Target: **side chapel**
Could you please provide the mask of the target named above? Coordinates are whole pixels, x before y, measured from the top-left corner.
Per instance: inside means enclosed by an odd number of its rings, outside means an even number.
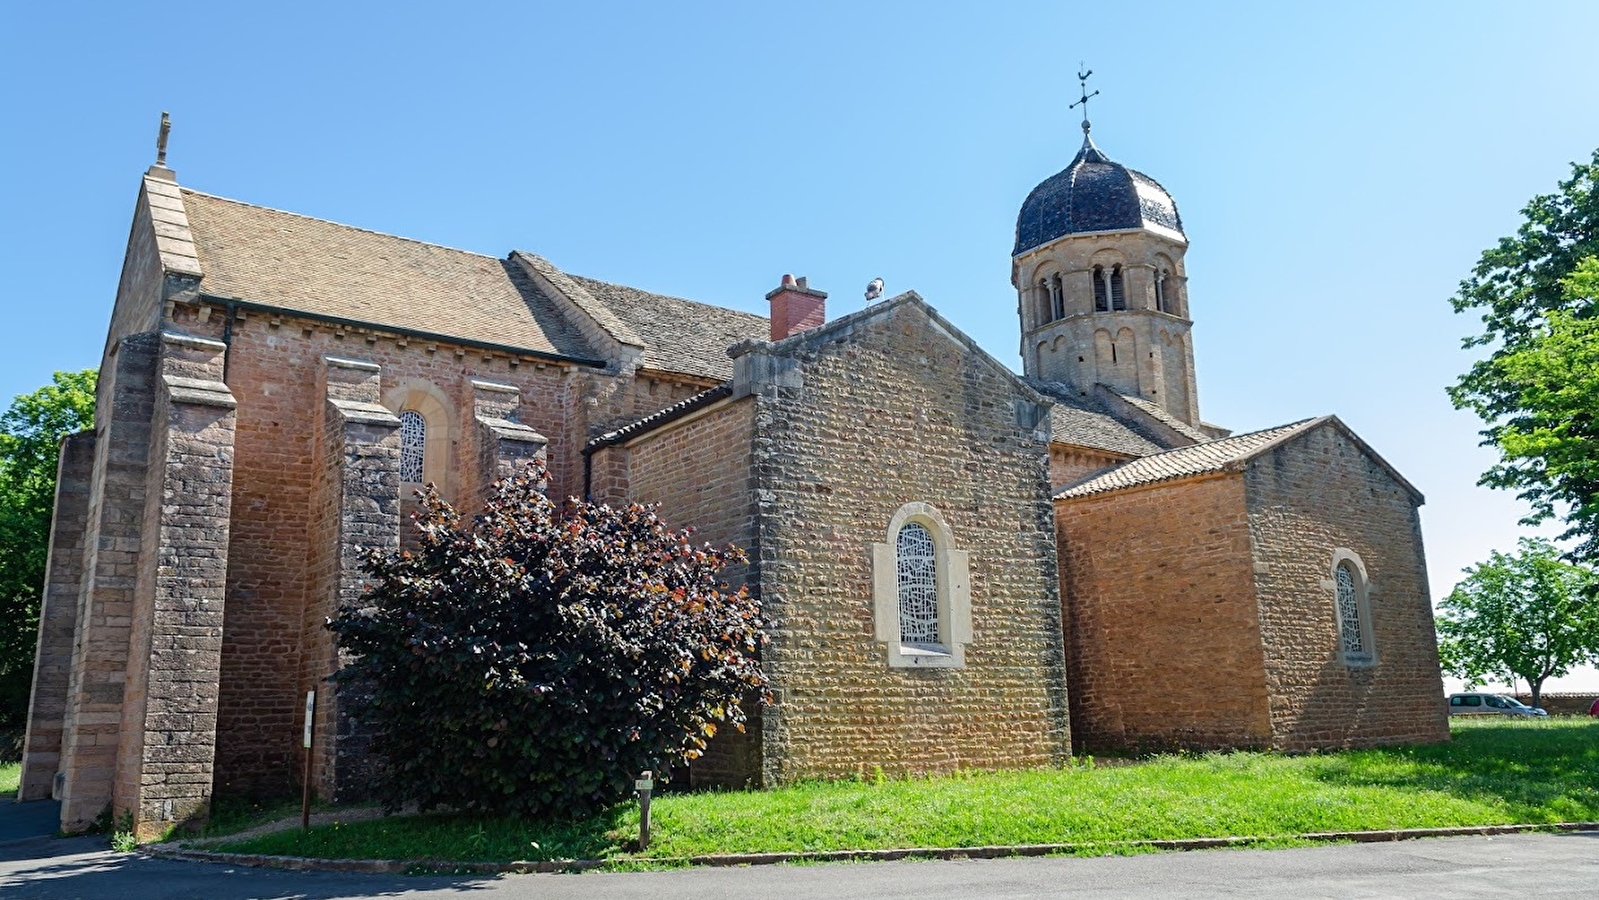
[[[96,426],[64,441],[19,799],[61,799],[63,830],[83,830],[109,807],[148,835],[205,816],[213,793],[269,795],[296,791],[306,691],[317,689],[312,789],[332,801],[360,796],[366,762],[362,733],[324,679],[341,663],[324,619],[362,594],[361,555],[404,544],[410,492],[427,481],[469,507],[495,478],[536,457],[548,462],[551,494],[660,503],[667,521],[749,550],[749,563],[729,575],[759,596],[773,627],[763,660],[777,695],[744,735],[722,734],[690,773],[696,784],[768,785],[798,778],[1060,764],[1076,749],[1275,747],[1290,750],[1447,740],[1415,488],[1333,415],[1235,436],[1199,417],[1183,224],[1171,196],[1153,179],[1108,159],[1087,135],[1079,154],[1022,203],[1011,266],[1020,319],[1022,375],[1015,374],[912,291],[829,321],[823,292],[787,275],[768,295],[768,318],[567,273],[530,252],[494,258],[249,204],[182,187],[162,155],[142,177],[100,372]]]

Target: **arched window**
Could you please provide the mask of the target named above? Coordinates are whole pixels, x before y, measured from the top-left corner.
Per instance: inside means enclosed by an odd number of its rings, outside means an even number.
[[[1052,320],[1057,320],[1064,317],[1064,295],[1063,284],[1061,275],[1057,273],[1050,280],[1050,291]]]
[[[1166,299],[1166,289],[1168,273],[1163,267],[1156,272],[1155,284],[1156,309],[1161,312],[1169,312]]]
[[[1340,656],[1345,664],[1352,666],[1368,666],[1374,663],[1373,631],[1369,598],[1370,588],[1367,582],[1363,565],[1353,551],[1341,549],[1335,552],[1331,583],[1334,596]]]
[[[892,668],[947,668],[964,666],[964,646],[972,641],[968,551],[953,548],[953,534],[936,507],[924,502],[910,502],[895,512],[889,523],[886,542],[871,544],[873,580],[872,596],[875,639],[887,645],[887,664]]]
[[[1109,311],[1109,287],[1103,267],[1095,266],[1092,271],[1094,290],[1094,308],[1096,312],[1102,312]]]
[[[1111,308],[1118,311],[1127,310],[1122,268],[1119,264],[1112,267],[1110,275],[1110,288]]]
[[[896,580],[899,605],[900,641],[909,644],[939,644],[939,622],[937,598],[937,575],[934,543],[927,529],[920,524],[911,521],[901,528],[896,539]]]
[[[401,481],[407,483],[419,483],[423,481],[425,469],[426,422],[422,414],[415,410],[404,410],[399,415],[401,449],[399,471]]]

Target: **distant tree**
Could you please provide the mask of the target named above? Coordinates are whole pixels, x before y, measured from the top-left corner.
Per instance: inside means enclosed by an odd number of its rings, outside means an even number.
[[[640,770],[662,771],[699,756],[720,727],[744,730],[746,699],[764,700],[767,684],[756,655],[765,638],[759,607],[744,589],[730,590],[719,579],[724,566],[744,559],[742,551],[691,547],[688,531],[669,530],[648,506],[615,508],[573,500],[564,518],[538,489],[546,472],[536,467],[498,484],[484,512],[470,523],[429,489],[419,514],[420,550],[373,555],[366,566],[374,582],[361,607],[343,610],[329,623],[342,649],[358,656],[335,676],[340,688],[371,697],[360,705],[382,763],[377,792],[384,802],[533,817],[576,817],[601,810],[629,797]]]
[[[31,683],[55,489],[60,440],[67,435],[93,426],[96,372],[92,370],[54,373],[52,384],[16,397],[0,419],[0,728],[25,722],[27,699]]]
[[[1568,527],[1563,537],[1577,540],[1574,557],[1599,559],[1599,394],[1592,391],[1599,376],[1599,334],[1593,321],[1599,316],[1599,153],[1597,149],[1590,164],[1574,164],[1572,178],[1560,183],[1558,193],[1537,196],[1522,210],[1525,220],[1516,233],[1485,252],[1452,301],[1457,312],[1481,311],[1483,332],[1467,339],[1464,346],[1493,348],[1448,390],[1456,407],[1474,410],[1487,425],[1484,444],[1497,447],[1502,461],[1483,474],[1480,484],[1514,490],[1532,505],[1529,525],[1559,517]]]
[[[1487,561],[1465,570],[1466,576],[1442,602],[1436,622],[1443,670],[1476,686],[1491,676],[1526,682],[1534,705],[1538,705],[1545,680],[1566,674],[1575,666],[1599,658],[1599,602],[1588,598],[1596,579],[1592,568],[1563,561],[1559,550],[1546,540],[1523,538],[1515,554],[1492,553]]]

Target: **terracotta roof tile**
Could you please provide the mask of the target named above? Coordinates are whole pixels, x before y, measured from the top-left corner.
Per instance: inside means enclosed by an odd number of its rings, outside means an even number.
[[[1324,421],[1319,417],[1246,434],[1238,435],[1175,449],[1133,460],[1101,474],[1094,475],[1062,489],[1054,495],[1058,499],[1071,499],[1149,484],[1223,471],[1231,465],[1247,460],[1265,448]]]

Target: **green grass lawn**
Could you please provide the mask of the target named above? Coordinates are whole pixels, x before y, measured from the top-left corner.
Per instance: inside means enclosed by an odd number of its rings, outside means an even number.
[[[0,763],[0,795],[14,794],[18,790],[20,783],[21,761],[8,763]]]
[[[1451,744],[1294,756],[1260,753],[1161,756],[1135,765],[955,775],[924,779],[803,783],[769,791],[666,794],[653,803],[653,841],[646,857],[655,859],[721,853],[1068,843],[1111,851],[1113,842],[1247,835],[1291,843],[1293,836],[1309,832],[1599,820],[1599,722],[1582,718],[1532,722],[1456,722]],[[630,804],[603,818],[570,823],[525,822],[438,815],[392,818],[276,833],[216,850],[325,857],[499,861],[579,858],[638,859],[627,851],[637,832],[638,810]]]

